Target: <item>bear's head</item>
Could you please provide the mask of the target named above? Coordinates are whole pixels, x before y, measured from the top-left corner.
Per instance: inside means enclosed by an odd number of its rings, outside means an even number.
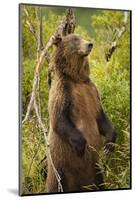
[[[84,80],[88,79],[89,73],[89,66],[87,57],[90,52],[91,52],[93,45],[92,43],[85,40],[83,38],[76,34],[71,34],[63,38],[59,36],[55,38],[54,43],[56,46],[56,50],[54,56],[54,61],[55,71],[62,76],[63,75],[72,78],[72,80],[76,81],[79,80]]]

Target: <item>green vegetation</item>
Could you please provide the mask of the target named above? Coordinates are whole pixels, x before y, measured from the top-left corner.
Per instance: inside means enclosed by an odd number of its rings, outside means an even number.
[[[121,29],[123,25],[124,12],[118,11],[87,10],[79,8],[75,10],[77,24],[74,32],[78,33],[86,39],[92,40],[94,44],[93,50],[89,58],[91,74],[91,78],[96,85],[100,92],[104,109],[108,115],[117,131],[117,140],[114,153],[107,158],[102,151],[100,154],[100,165],[105,175],[105,189],[130,188],[130,13],[128,13],[128,18],[126,30],[117,41],[117,47],[111,56],[109,62],[106,61],[105,56],[106,51],[110,48],[111,43],[115,37],[115,29]],[[32,111],[30,118],[22,127],[22,186],[23,194],[38,193],[46,192],[45,184],[46,176],[46,162],[45,158],[46,150],[44,138],[42,131],[40,131],[34,111]],[[23,5],[22,8],[22,46],[23,50],[22,59],[22,118],[24,118],[31,95],[35,64],[36,62],[37,42],[35,38],[28,28],[26,22],[26,17],[23,11]],[[65,13],[65,9],[53,8],[48,8],[42,7],[43,15],[43,41],[45,45],[57,26],[59,21]],[[47,110],[48,100],[47,72],[48,66],[46,60],[42,65],[40,75],[40,95],[41,113],[43,121],[48,125],[48,114]],[[31,6],[26,6],[30,15],[29,17],[33,24],[36,35],[37,33],[37,18],[35,10],[38,8]],[[81,17],[82,19],[81,23],[78,22]],[[85,25],[83,27],[83,21],[85,21]]]

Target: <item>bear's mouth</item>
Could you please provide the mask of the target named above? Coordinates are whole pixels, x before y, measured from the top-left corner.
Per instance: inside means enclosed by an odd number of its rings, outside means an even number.
[[[93,46],[94,45],[90,43],[90,44],[87,45],[83,50],[79,50],[79,55],[82,56],[88,56],[92,50]]]
[[[79,52],[80,56],[88,56],[92,49],[92,48],[84,52],[82,51]]]
[[[88,56],[92,49],[88,50],[87,52],[85,52],[84,56]]]

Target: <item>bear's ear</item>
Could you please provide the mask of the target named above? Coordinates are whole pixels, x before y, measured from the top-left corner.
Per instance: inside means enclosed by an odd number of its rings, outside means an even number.
[[[57,36],[53,37],[53,44],[57,46],[61,43],[62,39],[62,37],[59,33]]]

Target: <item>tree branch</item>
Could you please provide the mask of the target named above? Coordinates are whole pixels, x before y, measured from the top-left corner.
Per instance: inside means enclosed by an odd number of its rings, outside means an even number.
[[[117,46],[118,41],[122,36],[126,30],[128,19],[128,12],[126,11],[125,10],[124,15],[123,25],[120,30],[120,28],[115,29],[115,37],[113,38],[116,38],[112,40],[110,47],[106,53],[105,52],[105,57],[107,62],[111,59],[112,55],[116,49],[118,45]]]
[[[38,34],[37,38],[38,42],[37,53],[37,61],[39,59],[40,53],[43,48],[43,44],[42,29],[42,7],[38,7],[37,12],[38,26],[39,26],[38,29]]]
[[[35,75],[34,75],[32,91],[31,97],[27,110],[26,114],[23,121],[22,120],[23,125],[28,119],[30,114],[31,109],[33,105],[35,94],[37,83],[37,75],[40,69],[40,67],[44,59],[44,57],[46,58],[48,62],[50,61],[50,57],[48,52],[49,48],[53,45],[54,39],[59,35],[63,35],[64,32],[64,36],[68,34],[73,33],[75,28],[75,17],[73,12],[71,8],[66,10],[68,11],[67,12],[66,19],[65,19],[62,21],[61,21],[56,30],[52,35],[47,43],[45,47],[41,52],[37,61],[37,63],[35,69]],[[49,81],[51,82],[50,79]],[[71,22],[70,20],[71,18]]]
[[[24,7],[24,13],[26,17],[26,24],[29,30],[32,34],[34,36],[35,40],[37,40],[36,33],[35,29],[31,21],[29,13],[25,6]]]
[[[63,188],[61,182],[61,178],[56,168],[55,167],[54,163],[53,162],[51,154],[50,147],[47,137],[48,130],[46,128],[43,124],[41,118],[39,114],[38,105],[37,107],[36,99],[34,99],[34,106],[36,113],[36,117],[37,115],[38,122],[42,131],[43,131],[45,140],[47,147],[48,159],[49,157],[54,173],[58,183],[58,192],[63,192]]]

